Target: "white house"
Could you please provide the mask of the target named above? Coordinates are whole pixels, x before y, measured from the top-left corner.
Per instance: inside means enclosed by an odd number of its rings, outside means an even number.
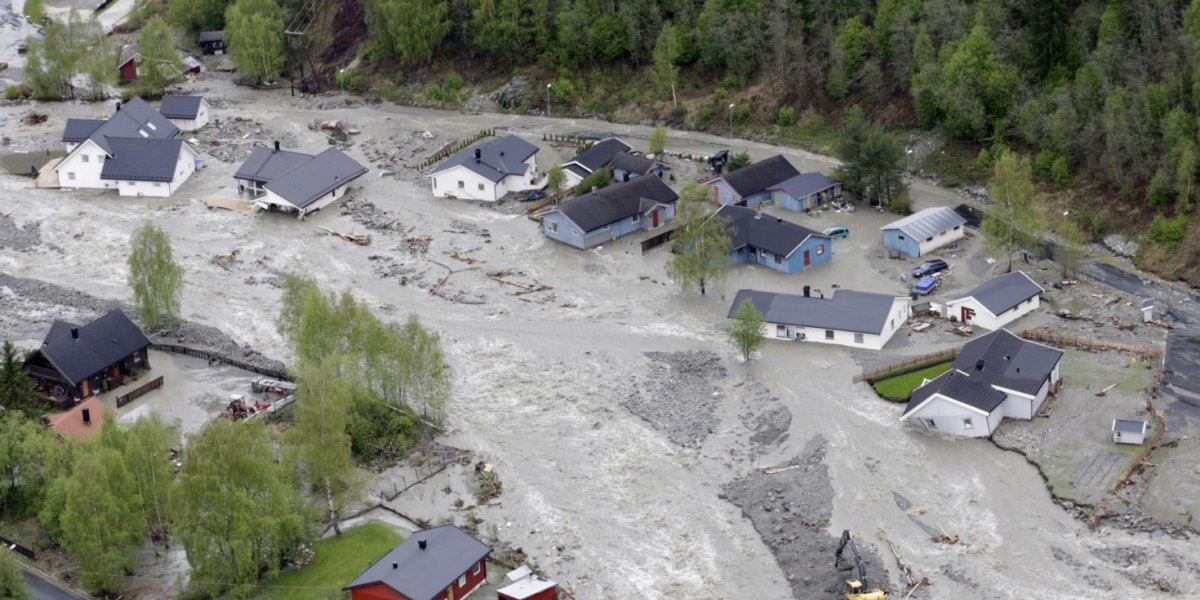
[[[950,244],[964,237],[966,220],[951,208],[945,207],[930,207],[882,227],[885,248],[913,257],[920,257],[936,249]]]
[[[971,437],[990,437],[1003,418],[1032,419],[1050,394],[1054,394],[1061,379],[1059,365],[1063,351],[1023,339],[1001,328],[965,344],[947,372],[924,383],[913,391],[901,419],[927,431]]]
[[[775,339],[833,344],[877,350],[882,349],[895,332],[906,322],[910,314],[908,298],[848,290],[836,290],[830,298],[811,297],[811,291],[806,285],[804,295],[775,293],[744,289],[738,292],[727,316],[733,318],[744,300],[750,300],[764,318],[764,335],[769,339]]]
[[[203,97],[197,96],[186,96],[168,95],[163,97],[159,112],[182,131],[187,132],[199,130],[208,124],[211,107]]]
[[[976,325],[991,330],[997,330],[1040,307],[1040,294],[1045,290],[1023,272],[1017,271],[998,276],[968,292],[964,297],[946,302],[946,317],[954,317],[964,324]]]
[[[607,168],[618,154],[631,150],[630,146],[616,138],[607,138],[593,144],[587,149],[561,165],[566,179],[566,187],[574,187],[598,170]]]
[[[1113,419],[1111,430],[1113,434],[1113,441],[1116,443],[1139,445],[1144,444],[1146,434],[1148,426],[1147,422],[1143,420],[1135,420]]]
[[[114,183],[121,196],[135,196],[170,197],[194,172],[197,159],[197,152],[180,139],[156,140],[147,140],[124,138],[114,138],[109,140],[114,155],[105,162],[101,175],[102,181]]]
[[[434,197],[494,201],[498,200],[510,192],[539,189],[545,185],[538,180],[536,157],[538,150],[536,146],[514,135],[509,135],[472,148],[465,148],[444,161],[430,174],[432,190]]]
[[[350,187],[351,182],[367,172],[366,168],[336,147],[331,147],[268,181],[263,187],[265,194],[255,199],[255,207],[264,210],[277,210],[296,213],[301,217],[325,207],[343,196]]]

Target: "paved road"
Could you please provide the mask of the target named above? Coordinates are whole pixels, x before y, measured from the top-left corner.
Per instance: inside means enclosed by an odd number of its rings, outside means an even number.
[[[28,570],[24,570],[24,575],[35,600],[79,600],[84,597],[70,592],[60,587],[55,583],[34,572]]]

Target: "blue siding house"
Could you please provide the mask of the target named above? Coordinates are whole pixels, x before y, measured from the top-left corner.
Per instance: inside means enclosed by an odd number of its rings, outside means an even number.
[[[727,204],[719,208],[713,216],[726,219],[726,226],[732,241],[731,259],[739,263],[756,263],[784,273],[791,274],[830,260],[832,256],[832,242],[830,237],[780,218],[767,216],[756,210]]]
[[[621,182],[645,175],[652,174],[660,178],[663,176],[663,164],[645,156],[622,152],[613,157],[609,165],[613,172],[613,180]]]
[[[831,201],[842,196],[841,183],[820,173],[802,173],[767,189],[771,194],[771,203],[775,206],[797,212],[803,212],[816,208],[819,203]]]
[[[759,162],[754,163],[720,177],[708,181],[714,192],[714,200],[723,205],[735,205],[753,208],[763,203],[772,202],[772,188],[800,175],[798,171],[781,154]]]
[[[674,219],[678,195],[667,184],[657,177],[641,177],[619,183],[568,200],[542,215],[542,231],[547,237],[581,249],[591,248],[637,231],[658,229]]]
[[[954,210],[948,207],[931,207],[882,227],[884,245],[887,249],[915,258],[925,255],[932,251],[960,240],[965,236],[964,227],[967,221]]]

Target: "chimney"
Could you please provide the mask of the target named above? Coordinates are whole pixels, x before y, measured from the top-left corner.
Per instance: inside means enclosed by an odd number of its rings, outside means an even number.
[[[984,367],[984,361],[982,358],[977,360],[976,365],[976,370],[978,371],[982,371]]]
[[[777,217],[777,223],[780,224],[782,223],[782,219],[781,217]]]
[[[419,549],[422,550],[426,550],[427,548],[427,540],[422,539],[418,541]]]
[[[79,335],[79,331],[77,327],[72,327],[70,331],[72,339],[78,339]]]
[[[398,570],[398,566],[399,566],[398,562],[393,562],[392,565],[393,570]],[[424,542],[420,542],[423,544],[424,544]]]
[[[83,408],[81,411],[82,416],[82,420],[85,425],[90,425],[91,421],[90,408]]]
[[[502,158],[505,154],[505,152],[504,151],[500,151],[499,154]]]
[[[811,295],[811,288],[809,285],[805,285],[804,287],[803,285],[803,296],[807,298],[812,296]]]
[[[274,141],[274,151],[278,152],[280,149],[280,143],[278,140]]]
[[[120,111],[122,105],[120,101],[117,101],[115,107],[116,111]]]
[[[476,162],[480,162],[481,158],[481,150],[480,148],[476,148],[474,152],[474,154]]]

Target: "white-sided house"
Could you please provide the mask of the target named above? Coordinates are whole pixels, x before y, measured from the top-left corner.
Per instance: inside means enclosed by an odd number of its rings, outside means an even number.
[[[936,249],[950,244],[964,237],[966,220],[951,208],[945,207],[930,207],[881,227],[885,247],[911,257],[920,257]]]
[[[616,138],[606,138],[595,143],[587,149],[561,165],[566,179],[566,187],[574,187],[596,171],[607,168],[618,154],[631,150],[630,146]]]
[[[1032,420],[1049,395],[1054,394],[1061,379],[1059,363],[1063,355],[1061,350],[1022,339],[1003,328],[980,337],[965,344],[947,372],[924,383],[913,392],[901,419],[927,431],[971,437],[990,437],[1004,418]]]
[[[766,338],[824,343],[879,350],[883,348],[891,337],[907,320],[910,314],[908,298],[848,290],[838,290],[829,298],[812,297],[806,285],[804,295],[776,293],[745,289],[739,290],[728,313],[728,318],[733,318],[744,300],[750,300],[764,318],[764,334]]]
[[[330,204],[344,195],[353,181],[369,170],[336,147],[331,147],[266,183],[264,187],[266,193],[254,201],[257,208],[268,210],[278,210],[286,212],[296,212],[301,218]]]
[[[1022,271],[1016,271],[995,277],[972,290],[962,297],[946,303],[947,317],[954,317],[964,324],[974,325],[995,331],[1040,307],[1040,294],[1045,291]]]
[[[258,146],[253,148],[250,155],[239,167],[233,176],[238,184],[239,193],[249,192],[253,196],[258,196],[266,193],[266,184],[301,165],[313,159],[314,155],[297,152],[282,150],[279,142],[275,140],[273,148]]]
[[[134,97],[124,104],[118,103],[114,115],[103,121],[88,119],[69,119],[62,138],[68,149],[67,155],[54,167],[61,188],[120,189],[122,195],[144,195],[165,196],[177,189],[194,171],[195,150],[174,144],[166,145],[157,142],[177,139],[179,129],[140,98]],[[170,160],[172,165],[190,150],[192,163],[188,168],[169,170],[177,174],[165,181],[161,175],[166,172],[163,161]],[[106,163],[117,158],[117,146],[125,153],[133,152],[133,156],[126,156],[119,171],[106,170]],[[154,165],[141,169],[129,165],[159,151],[167,151],[169,155],[154,158]],[[125,179],[127,185],[121,185],[119,174],[145,175],[153,179]],[[139,182],[161,185],[139,186],[144,189],[133,190]],[[159,187],[151,192],[150,187]],[[164,193],[164,186],[170,190]]]
[[[539,150],[536,146],[514,135],[508,135],[479,146],[463,149],[441,163],[430,175],[432,190],[434,197],[494,201],[498,200],[510,192],[538,189],[545,184],[538,181],[536,155]]]
[[[658,177],[643,177],[616,184],[569,199],[542,215],[542,231],[548,238],[582,249],[593,247],[637,231],[658,229],[674,219],[678,194]]]
[[[102,180],[113,182],[122,196],[170,197],[191,176],[195,169],[198,153],[181,139],[150,139],[110,138],[109,143],[114,155],[105,161],[101,176]]]
[[[208,124],[211,107],[201,96],[193,96],[168,95],[163,97],[160,107],[159,112],[182,131],[187,132],[199,130]]]

